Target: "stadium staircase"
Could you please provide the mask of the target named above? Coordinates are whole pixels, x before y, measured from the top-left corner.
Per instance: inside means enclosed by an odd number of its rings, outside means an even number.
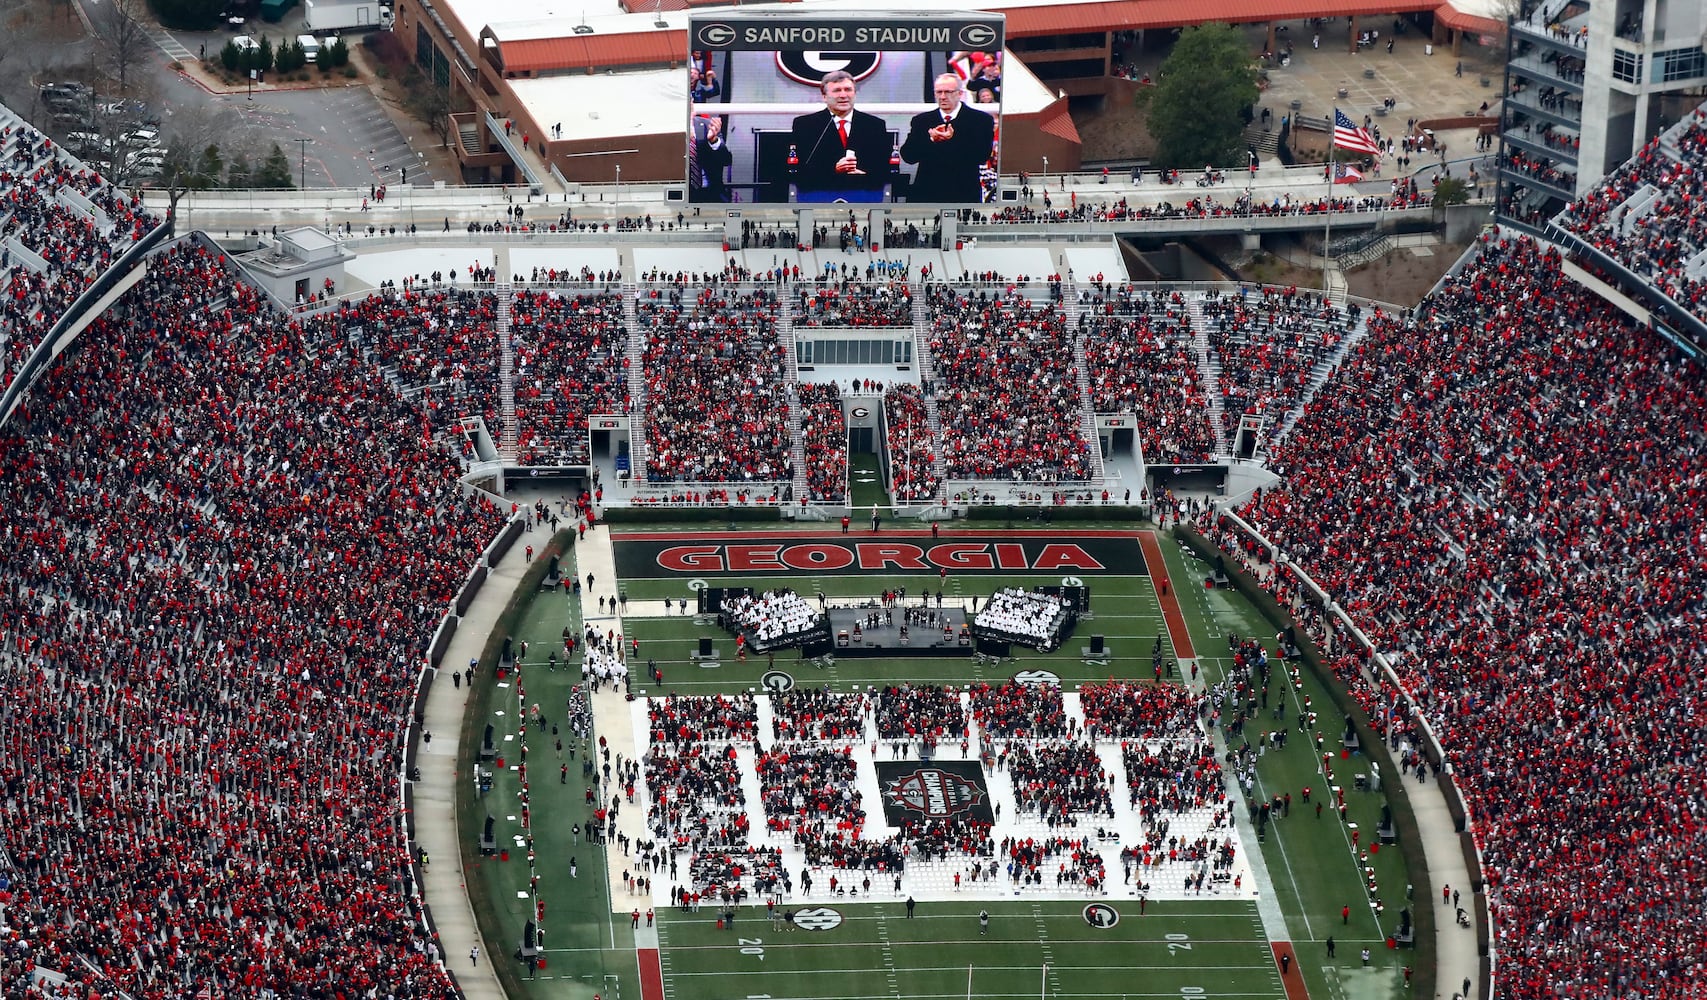
[[[1259,119],[1247,125],[1243,133],[1243,140],[1247,148],[1254,149],[1260,158],[1269,158],[1278,156],[1279,142],[1279,132],[1277,128],[1264,128]]]
[[[1085,350],[1084,338],[1079,331],[1081,311],[1076,281],[1069,277],[1064,284],[1063,309],[1069,334],[1072,339],[1076,382],[1080,401],[1081,430],[1090,452],[1090,485],[1100,488],[1106,485],[1106,471],[1103,461],[1089,374],[1089,365]]]
[[[512,339],[511,311],[514,289],[510,281],[496,283],[496,333],[499,341],[500,379],[500,429],[499,454],[504,461],[513,463],[517,460],[519,439],[515,398],[514,355]]]
[[[776,332],[779,346],[783,353],[783,367],[790,411],[792,478],[793,495],[796,499],[807,497],[806,465],[802,422],[804,415],[799,393],[799,374],[792,316],[792,301],[788,295],[780,295],[778,301]]]
[[[1312,370],[1305,390],[1300,395],[1297,405],[1288,412],[1265,447],[1270,452],[1279,447],[1302,416],[1305,409],[1321,390],[1332,375],[1368,333],[1366,312],[1354,328],[1343,338],[1331,354],[1317,362]]]
[[[644,357],[646,339],[638,320],[637,299],[638,291],[636,283],[628,282],[622,285],[622,297],[624,320],[627,331],[625,356],[627,364],[628,393],[630,401],[629,420],[630,472],[633,482],[647,483],[646,454],[646,422],[647,408]]]
[[[912,301],[914,350],[916,368],[919,374],[921,391],[931,437],[933,459],[933,472],[938,482],[946,485],[947,479],[945,450],[942,445],[943,440],[942,427],[934,389],[934,368],[933,357],[929,347],[931,326],[926,283],[921,282],[914,293]]]
[[[1193,347],[1197,354],[1197,361],[1205,395],[1209,408],[1209,416],[1216,439],[1216,457],[1230,455],[1230,449],[1223,420],[1224,404],[1220,380],[1221,366],[1210,347],[1201,296],[1187,295],[1185,301],[1193,332]]]

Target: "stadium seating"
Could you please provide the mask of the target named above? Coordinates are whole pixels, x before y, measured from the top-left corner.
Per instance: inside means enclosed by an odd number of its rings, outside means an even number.
[[[792,479],[791,435],[783,350],[776,335],[777,294],[763,287],[690,290],[678,286],[645,290],[636,310],[643,340],[647,401],[647,473],[652,482],[741,483]]]
[[[4,245],[0,274],[6,281],[0,293],[0,389],[9,384],[36,343],[107,266],[160,223],[143,209],[139,201],[117,190],[4,108],[0,108],[0,245]]]
[[[1080,390],[1077,381],[1073,348],[1060,307],[1052,301],[1036,302],[1017,291],[965,292],[934,284],[928,291],[932,325],[930,345],[936,367],[935,391],[942,428],[942,447],[949,478],[1045,481],[1086,480],[1090,471],[1089,447],[1084,438]]]
[[[890,458],[891,478],[891,496],[898,501],[928,500],[935,497],[941,482],[936,470],[938,443],[930,425],[924,400],[918,385],[902,384],[885,389],[883,395],[885,415],[886,443]]]
[[[808,501],[815,503],[843,504],[848,498],[848,443],[846,422],[839,387],[831,383],[801,383],[797,389],[801,412],[801,434],[804,453]]]
[[[1161,463],[1194,463],[1209,460],[1216,446],[1183,294],[1166,288],[1140,289],[1127,285],[1086,288],[1080,292],[1079,333],[1084,339],[1093,408],[1099,413],[1135,413],[1142,422],[1146,460]]]
[[[1423,304],[1416,324],[1374,316],[1367,339],[1311,404],[1275,460],[1283,482],[1244,505],[1240,512],[1331,594],[1391,660],[1444,746],[1475,823],[1490,893],[1503,996],[1687,996],[1699,991],[1699,970],[1659,957],[1692,955],[1706,943],[1694,900],[1707,890],[1707,874],[1697,862],[1707,839],[1692,802],[1707,778],[1696,750],[1702,700],[1701,493],[1706,476],[1696,442],[1707,415],[1702,369],[1564,277],[1556,254],[1525,239],[1487,239],[1479,257]],[[1366,681],[1363,656],[1342,650],[1334,665],[1410,768],[1418,766],[1419,725],[1383,682]],[[1261,548],[1207,514],[1202,523],[1308,623],[1316,620],[1290,567],[1269,565]]]
[[[364,358],[376,364],[399,393],[414,400],[425,410],[432,433],[444,433],[463,415],[481,415],[495,436],[499,433],[499,372],[495,298],[490,292],[441,286],[422,289],[389,290],[341,305],[336,310],[311,317],[306,324],[323,335],[350,337],[364,349]]]
[[[1325,365],[1337,346],[1360,320],[1361,308],[1354,304],[1342,310],[1316,292],[1265,287],[1234,292],[1210,291],[1202,305],[1209,343],[1221,362],[1220,385],[1224,402],[1223,429],[1230,441],[1243,416],[1262,416],[1270,438],[1279,429],[1281,417],[1302,403],[1311,377]]]
[[[413,899],[397,804],[400,745],[419,662],[438,617],[504,516],[458,495],[456,461],[422,435],[422,413],[395,394],[373,391],[379,373],[329,321],[298,328],[234,278],[223,255],[187,242],[157,258],[121,313],[100,319],[37,387],[0,444],[4,645],[0,650],[0,784],[6,788],[0,842],[18,878],[7,888],[6,920],[15,931],[4,953],[0,994],[22,997],[34,963],[68,976],[74,994],[179,997],[192,981],[232,994],[453,996]]]
[[[1707,319],[1707,228],[1707,214],[1701,207],[1707,188],[1707,110],[1699,108],[1671,133],[1654,139],[1623,166],[1603,180],[1598,187],[1572,204],[1560,218],[1561,223],[1684,307],[1697,318]]]
[[[591,291],[520,291],[511,304],[511,325],[515,354],[515,393],[517,402],[518,462],[527,465],[580,465],[589,462],[589,415],[596,413],[625,413],[629,409],[626,346],[620,288],[606,287]]]
[[[912,323],[912,296],[906,282],[898,280],[889,282],[864,282],[844,281],[834,284],[800,286],[795,293],[795,325],[801,327],[909,327]]]

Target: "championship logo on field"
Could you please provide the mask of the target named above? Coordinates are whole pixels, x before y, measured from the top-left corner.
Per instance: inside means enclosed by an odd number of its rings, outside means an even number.
[[[994,820],[988,793],[978,763],[965,761],[936,762],[896,761],[877,761],[876,765],[886,818],[891,825],[898,826],[907,821],[939,821],[958,817],[988,823]]]

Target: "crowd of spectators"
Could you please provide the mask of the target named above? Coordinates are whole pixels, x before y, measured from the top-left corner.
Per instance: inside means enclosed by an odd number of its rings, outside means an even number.
[[[0,994],[30,996],[29,968],[36,963],[69,977],[73,993],[178,998],[189,981],[240,994],[452,996],[435,944],[422,928],[401,828],[396,776],[414,683],[432,628],[504,514],[458,495],[456,460],[422,436],[419,409],[381,388],[378,371],[332,323],[296,326],[235,278],[222,253],[187,241],[156,257],[139,285],[91,327],[35,388],[0,442],[0,516],[3,521],[0,676],[10,710],[0,714],[0,784],[6,789],[0,839],[11,868],[5,919],[28,953],[8,952]]]
[[[1241,191],[1229,191],[1225,198],[1210,193],[1184,199],[1178,204],[1166,201],[1148,205],[1131,203],[1127,198],[1094,201],[1089,198],[1073,197],[1065,208],[1048,204],[1041,210],[1028,204],[1009,206],[973,220],[982,223],[1038,224],[1084,222],[1123,222],[1149,220],[1326,215],[1330,199],[1320,195],[1301,196],[1290,193],[1253,197]],[[1409,191],[1388,196],[1368,195],[1341,195],[1331,199],[1334,214],[1384,211],[1427,206],[1430,193]]]
[[[879,692],[874,715],[879,738],[886,740],[922,740],[928,743],[944,740],[963,740],[968,738],[967,717],[959,692],[954,687],[903,682],[897,685],[886,686]]]
[[[580,465],[590,461],[589,415],[596,413],[626,413],[629,407],[626,346],[620,288],[608,286],[583,292],[517,291],[510,305],[517,429],[518,461],[525,465]]]
[[[1009,681],[996,686],[981,681],[969,687],[971,710],[984,738],[1031,739],[1059,739],[1069,735],[1069,724],[1060,687],[1054,684],[1025,684]]]
[[[1080,702],[1087,730],[1099,739],[1146,739],[1171,738],[1198,731],[1196,700],[1189,689],[1177,684],[1147,684],[1111,680],[1105,683],[1086,683],[1079,687]]]
[[[677,848],[700,852],[716,847],[746,844],[749,827],[739,767],[732,747],[685,743],[677,747],[654,743],[643,757],[645,782],[652,795],[646,822],[653,835]]]
[[[1079,742],[1037,743],[1015,741],[1006,747],[1002,759],[1011,778],[1016,802],[1022,814],[1035,811],[1043,822],[1050,826],[1071,826],[1084,817],[1114,817],[1109,785],[1111,780],[1093,746]]]
[[[794,743],[778,745],[755,759],[767,827],[774,833],[786,833],[805,853],[808,864],[834,864],[846,867],[844,855],[839,854],[836,846],[858,842],[866,817],[861,794],[856,787],[857,765],[850,747],[834,748]]]
[[[928,288],[935,390],[948,478],[1006,479],[1055,482],[1087,479],[1091,471],[1089,447],[1084,434],[1083,401],[1077,379],[1075,353],[1061,309],[1054,301],[1037,302],[1018,292],[970,292],[935,283]]]
[[[735,841],[736,846],[726,849],[710,849],[698,851],[690,860],[689,872],[693,895],[699,899],[719,901],[726,904],[743,902],[752,898],[774,896],[779,890],[787,892],[791,882],[783,863],[781,851],[775,848],[749,846],[739,847],[740,841]]]
[[[1303,403],[1311,375],[1328,361],[1340,343],[1361,321],[1361,307],[1353,303],[1342,310],[1319,292],[1265,286],[1231,291],[1211,290],[1200,305],[1210,346],[1221,361],[1220,389],[1224,402],[1223,429],[1231,442],[1242,416],[1262,416],[1265,420],[1265,443],[1279,431],[1282,417]]]
[[[0,242],[14,241],[40,260],[5,250],[0,266],[4,294],[0,296],[0,389],[9,383],[30,351],[107,266],[159,223],[139,202],[106,183],[100,176],[61,156],[60,150],[40,133],[16,120],[0,129]]]
[[[652,482],[688,481],[730,483],[791,480],[791,424],[783,352],[776,331],[777,295],[768,289],[666,287],[643,290],[636,307],[640,334],[645,340],[647,475]]]
[[[1701,493],[1707,475],[1697,441],[1707,410],[1702,368],[1565,277],[1556,254],[1528,240],[1485,236],[1478,256],[1423,302],[1413,323],[1374,316],[1366,340],[1314,400],[1276,458],[1284,483],[1246,502],[1240,512],[1288,555],[1286,567],[1209,514],[1203,524],[1253,568],[1311,632],[1322,631],[1292,564],[1313,576],[1386,655],[1419,715],[1345,643],[1333,663],[1392,746],[1415,751],[1425,721],[1444,747],[1480,844],[1504,995],[1519,1000],[1562,995],[1683,997],[1700,992],[1702,972],[1692,959],[1707,943],[1693,900],[1707,892],[1707,829],[1697,820],[1699,791],[1707,782],[1696,746],[1703,719]]]
[[[1191,738],[1155,741],[1123,741],[1121,745],[1122,758],[1126,771],[1130,803],[1146,821],[1147,826],[1154,827],[1163,822],[1166,815],[1176,815],[1203,808],[1221,809],[1227,800],[1221,765],[1216,758],[1213,745],[1205,734]]]
[[[1098,285],[1080,290],[1078,333],[1083,339],[1093,409],[1099,413],[1133,413],[1141,422],[1146,460],[1156,463],[1197,463],[1209,460],[1216,446],[1189,316],[1182,294],[1176,290],[1135,288],[1130,285]]]
[[[898,501],[928,500],[935,497],[941,484],[936,468],[938,447],[920,386],[908,383],[887,387],[883,393],[886,439],[890,459],[891,497]]]
[[[866,281],[843,280],[838,283],[799,287],[796,294],[796,313],[794,324],[800,327],[867,327],[882,328],[909,327],[913,324],[912,293],[905,279]]]
[[[670,695],[662,699],[650,699],[648,703],[650,737],[652,745],[668,744],[673,745],[712,741],[752,741],[756,738],[757,724],[756,698],[750,690],[732,695]]]
[[[839,387],[835,382],[801,383],[798,387],[807,494],[812,503],[844,504],[848,497],[848,433]]]
[[[1058,888],[1069,884],[1080,885],[1091,891],[1101,891],[1107,885],[1105,863],[1095,844],[1089,838],[1056,836],[1040,840],[1033,838],[1006,838],[1001,845],[1001,856],[1008,858],[1007,871],[1010,881],[1018,885],[1047,885],[1051,880]],[[1051,863],[1056,867],[1052,873],[1046,869]]]
[[[773,738],[778,741],[786,740],[859,741],[863,739],[867,702],[866,697],[856,694],[838,694],[826,688],[817,689],[798,688],[787,692],[771,692]]]
[[[1698,318],[1707,319],[1707,288],[1701,257],[1707,246],[1707,213],[1700,207],[1707,191],[1707,109],[1697,108],[1672,140],[1656,137],[1620,168],[1571,205],[1561,219],[1565,226],[1663,292]],[[1627,202],[1646,187],[1653,194],[1633,208]]]
[[[494,435],[502,434],[499,413],[499,351],[495,297],[490,292],[429,286],[425,288],[390,289],[339,305],[336,310],[306,318],[306,325],[352,338],[363,347],[369,361],[382,367],[396,387],[406,395],[418,395],[432,433],[443,433],[464,415],[480,415]]]

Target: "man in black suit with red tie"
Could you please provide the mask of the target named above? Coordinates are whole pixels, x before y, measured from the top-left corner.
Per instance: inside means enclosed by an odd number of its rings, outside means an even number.
[[[994,117],[963,103],[963,83],[956,74],[946,73],[936,78],[933,88],[937,109],[912,117],[907,138],[901,149],[902,160],[919,165],[907,197],[910,203],[982,203],[983,193],[980,171],[992,157],[994,138]]]
[[[791,139],[799,164],[793,172],[799,202],[881,202],[886,186],[892,178],[891,155],[893,147],[886,124],[880,117],[852,109],[857,88],[852,75],[839,69],[826,75],[820,85],[826,106],[825,110],[794,118]]]

